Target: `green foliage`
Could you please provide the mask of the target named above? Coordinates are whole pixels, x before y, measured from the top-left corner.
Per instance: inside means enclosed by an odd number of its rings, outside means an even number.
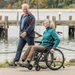
[[[11,64],[7,61],[7,59],[5,63],[0,63],[0,67],[8,67],[8,64]]]
[[[72,0],[72,3],[75,4],[75,0]]]
[[[75,4],[70,4],[69,7],[71,8],[75,8]]]
[[[12,8],[17,9],[21,8],[21,1],[19,0],[18,2],[13,5],[12,4]]]
[[[0,63],[0,67],[9,67],[8,64],[11,64],[7,61],[4,63]],[[71,62],[66,62],[68,63],[64,63],[64,66],[75,66],[75,62],[69,63]],[[47,64],[43,63],[38,63],[42,66],[45,66]],[[31,62],[32,66],[34,62]],[[60,65],[58,62],[56,65]]]
[[[37,8],[37,1],[38,1],[38,7],[41,9],[56,8],[75,8],[75,0],[33,0],[29,0],[29,2],[29,7],[35,9]],[[28,0],[10,0],[10,2],[7,2],[3,1],[2,6],[1,4],[0,8],[8,8],[9,7],[10,9],[10,6],[8,6],[10,3],[11,7],[11,8],[16,9],[20,9],[22,4],[27,2],[25,1],[28,1]]]

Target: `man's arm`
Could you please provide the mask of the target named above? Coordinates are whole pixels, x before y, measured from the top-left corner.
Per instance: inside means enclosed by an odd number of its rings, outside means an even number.
[[[35,25],[34,27],[35,23],[35,19],[36,18],[32,17],[29,24],[28,28],[21,34],[21,38],[22,36],[24,38],[28,33],[29,35],[31,31],[34,30]]]
[[[31,32],[35,27],[35,20],[34,15],[31,19],[30,17],[30,22],[28,28],[23,32],[26,32],[28,34],[32,33]]]

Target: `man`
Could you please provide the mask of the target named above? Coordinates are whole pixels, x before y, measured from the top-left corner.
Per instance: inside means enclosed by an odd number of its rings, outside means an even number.
[[[22,9],[24,13],[21,17],[20,24],[20,36],[18,45],[16,55],[14,60],[13,63],[9,64],[9,66],[18,66],[14,63],[17,62],[18,62],[20,58],[22,50],[26,43],[28,43],[29,47],[30,45],[34,45],[34,41],[35,35],[34,31],[35,25],[35,18],[29,10],[29,6],[27,4],[23,4],[22,7]]]

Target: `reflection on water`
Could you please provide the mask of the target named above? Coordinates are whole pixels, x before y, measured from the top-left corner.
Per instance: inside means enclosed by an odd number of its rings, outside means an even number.
[[[18,49],[17,48],[19,37],[19,27],[14,26],[10,26],[8,30],[8,38],[0,38],[0,52],[14,52]],[[60,41],[59,47],[61,47],[69,49],[75,50],[75,39],[61,39],[61,43]],[[75,51],[69,51],[65,49],[61,49],[64,54],[64,55],[66,59],[66,61],[70,61],[68,60],[75,58]],[[1,62],[12,59],[15,55],[17,53],[11,53],[9,54],[0,54],[0,62]],[[34,29],[37,29],[35,30],[39,32],[39,30],[42,35],[44,30],[43,28],[43,31],[41,27],[37,27]],[[42,37],[38,37],[40,38],[35,38],[35,40],[41,40]],[[26,47],[25,45],[24,49],[25,51],[28,45],[26,43]],[[37,45],[37,44],[36,43],[36,45]],[[23,53],[22,52],[22,54],[23,54]]]

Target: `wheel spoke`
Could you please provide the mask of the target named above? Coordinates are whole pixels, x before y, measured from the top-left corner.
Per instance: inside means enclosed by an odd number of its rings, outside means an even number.
[[[62,52],[60,50],[56,49],[53,54],[49,53],[47,54],[46,63],[49,68],[53,70],[55,70],[59,69],[63,66],[64,60],[64,56]]]
[[[60,61],[52,61],[54,62],[58,62],[63,63]]]

